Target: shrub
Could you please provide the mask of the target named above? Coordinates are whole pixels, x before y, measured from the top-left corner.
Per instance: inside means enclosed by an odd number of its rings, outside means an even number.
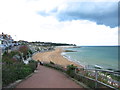
[[[23,47],[22,45],[19,49],[20,52],[23,53],[24,56],[26,56],[29,50],[29,49],[25,44]]]
[[[33,53],[29,48],[28,52],[32,55]]]
[[[2,68],[2,82],[3,86],[8,85],[10,83],[14,82],[16,79],[16,75],[15,71],[14,73],[15,69],[13,65],[9,66],[11,65],[3,65]]]
[[[2,62],[7,64],[11,64],[18,61],[16,58],[14,58],[15,55],[18,56],[21,54],[17,51],[12,51],[9,53],[5,52],[2,57]]]
[[[7,57],[3,57],[2,62],[2,63],[11,64],[13,63],[13,60],[11,58]]]
[[[23,79],[30,74],[35,70],[37,66],[37,62],[32,60],[31,60],[29,64],[27,65],[21,62],[9,64],[4,63],[6,64],[3,64],[2,69],[2,79],[3,87],[8,85],[8,84],[12,83],[17,80],[22,79]]]
[[[30,61],[28,65],[24,64],[22,60],[20,61],[21,60],[17,60],[16,56],[17,57],[19,57],[18,59],[22,59],[22,55],[21,54],[22,52],[25,59],[27,54],[28,54],[28,49],[30,54],[31,52],[27,46],[23,46],[19,48],[19,51],[11,51],[10,53],[6,52],[3,54],[2,59],[2,81],[3,87],[8,85],[8,84],[12,83],[17,80],[19,79],[23,79],[24,78],[33,72],[35,71],[33,70],[35,70],[37,66],[37,62],[32,60]]]
[[[11,58],[15,55],[18,55],[20,53],[17,51],[12,51],[9,53],[5,51],[3,54],[3,57],[7,57],[6,56]]]
[[[19,67],[16,71],[17,77],[17,79],[22,79],[29,75],[31,72],[32,74],[32,69],[28,67],[24,66],[20,68]],[[18,70],[19,70],[19,71],[18,72]]]
[[[73,65],[69,65],[68,64],[66,73],[73,78],[74,78],[75,74],[75,69],[77,69],[77,66],[75,66],[72,64]]]
[[[42,65],[49,67],[60,71],[65,72],[65,70],[62,66],[53,64],[45,63]]]
[[[28,65],[31,69],[33,71],[36,69],[38,64],[37,61],[31,60],[30,60]]]

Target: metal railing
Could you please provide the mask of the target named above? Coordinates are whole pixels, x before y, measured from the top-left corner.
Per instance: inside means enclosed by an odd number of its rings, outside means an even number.
[[[92,83],[91,82],[88,86],[92,87],[93,88],[102,88],[100,87],[105,88],[116,89],[114,90],[120,89],[120,72],[111,71],[107,70],[97,69],[84,69],[79,68],[75,70],[75,74],[79,75],[81,78],[85,78],[80,80],[84,82],[83,83],[87,84],[87,83],[91,81]],[[88,80],[88,82],[83,81],[85,80]]]
[[[108,70],[96,69],[90,69],[79,68],[75,69],[75,72],[70,75],[70,76],[86,85],[91,88],[93,89],[96,88],[104,88],[116,90],[120,90],[120,72],[117,72]],[[66,68],[65,70],[64,66],[59,65],[55,64],[51,64],[48,62],[44,62],[44,65],[50,67],[54,68],[61,71],[66,72]]]

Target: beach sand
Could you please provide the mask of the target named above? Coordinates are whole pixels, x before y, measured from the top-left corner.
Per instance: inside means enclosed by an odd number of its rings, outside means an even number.
[[[65,67],[68,65],[71,65],[72,64],[79,67],[83,67],[74,62],[70,61],[62,56],[61,54],[64,50],[61,48],[56,48],[55,50],[51,51],[44,52],[40,53],[35,53],[37,54],[33,55],[32,59],[34,60],[38,60],[44,62],[50,62],[50,61],[54,62],[54,63],[62,66]]]

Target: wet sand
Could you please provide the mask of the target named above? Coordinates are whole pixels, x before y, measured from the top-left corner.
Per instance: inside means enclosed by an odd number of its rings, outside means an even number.
[[[71,61],[70,61],[62,56],[61,54],[63,51],[63,49],[61,48],[56,48],[55,50],[46,52],[38,53],[37,53],[34,55],[33,55],[32,59],[35,60],[37,60],[45,62],[50,62],[51,61],[55,63],[56,64],[61,65],[65,67],[68,65],[71,65],[72,64],[79,67],[83,67],[79,65]]]

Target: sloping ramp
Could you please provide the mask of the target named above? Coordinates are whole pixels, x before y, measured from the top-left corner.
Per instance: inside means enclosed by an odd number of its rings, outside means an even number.
[[[36,73],[35,73],[30,77],[22,82],[15,87],[17,88],[83,88],[81,87],[65,75],[62,73],[56,70],[49,68],[40,65],[39,67],[38,65],[38,69]]]

